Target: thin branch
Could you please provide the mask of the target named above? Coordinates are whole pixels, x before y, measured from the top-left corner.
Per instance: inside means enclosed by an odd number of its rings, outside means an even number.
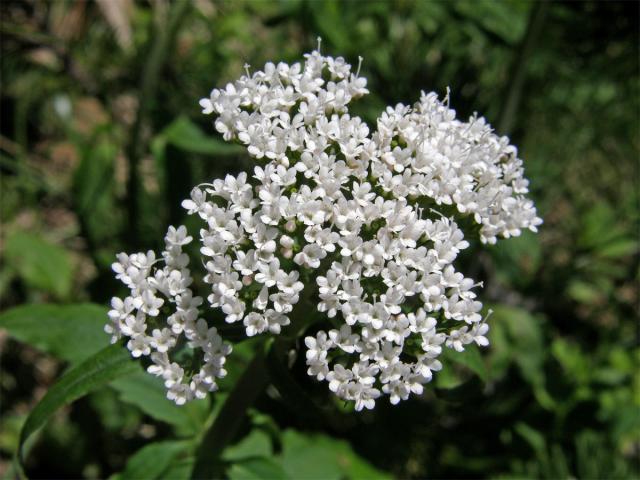
[[[128,234],[131,246],[136,246],[139,240],[139,220],[140,182],[139,162],[147,147],[141,134],[149,116],[155,98],[160,73],[179,29],[180,22],[184,17],[191,2],[187,0],[179,0],[173,3],[168,15],[169,19],[168,25],[156,25],[152,34],[152,39],[157,38],[153,44],[142,73],[139,100],[139,109],[131,133],[127,153],[129,164],[129,176],[127,186],[128,224]]]
[[[520,105],[523,90],[527,73],[527,66],[540,34],[548,8],[550,2],[544,1],[536,1],[534,5],[529,17],[528,24],[522,41],[512,64],[509,87],[505,101],[500,114],[497,131],[503,135],[507,135],[511,133],[518,109]]]
[[[234,438],[246,415],[247,411],[266,387],[268,383],[268,377],[263,346],[261,345],[247,368],[230,393],[212,425],[203,438],[197,452],[195,465],[191,474],[191,479],[222,478],[224,471],[224,466],[221,460],[221,455],[224,449]]]

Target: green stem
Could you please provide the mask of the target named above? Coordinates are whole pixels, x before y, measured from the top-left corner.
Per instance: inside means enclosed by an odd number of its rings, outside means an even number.
[[[139,168],[139,162],[145,151],[146,144],[141,137],[142,131],[147,122],[156,93],[160,73],[178,31],[180,23],[186,13],[191,2],[187,0],[179,0],[173,3],[168,15],[168,25],[156,25],[150,38],[157,38],[153,44],[149,55],[143,69],[140,88],[139,103],[139,109],[133,126],[127,151],[127,155],[129,162],[129,176],[127,186],[128,224],[128,233],[131,245],[135,247],[138,242],[139,224],[140,177]]]
[[[272,380],[283,389],[281,380],[285,379],[285,394],[290,390],[297,392],[296,400],[304,400],[305,406],[310,403],[297,385],[291,385],[290,374],[282,362],[286,354],[287,349],[291,347],[313,317],[308,314],[315,310],[310,298],[316,290],[315,283],[306,286],[292,316],[292,322],[274,342],[270,341],[259,346],[252,360],[225,401],[213,424],[204,435],[196,454],[196,461],[191,475],[191,479],[212,478],[221,478],[224,474],[224,463],[221,459],[224,448],[233,440],[249,409]],[[264,354],[268,349],[269,355]]]
[[[498,127],[497,131],[503,135],[507,135],[511,133],[516,115],[521,99],[527,72],[527,65],[539,36],[549,4],[547,1],[539,1],[534,3],[532,11],[530,15],[527,27],[524,37],[512,64],[509,88],[506,99],[499,117]]]
[[[213,424],[205,434],[196,454],[196,461],[191,475],[191,479],[216,478],[222,478],[224,471],[224,466],[221,460],[221,455],[224,449],[234,438],[245,417],[247,411],[266,387],[268,383],[268,377],[264,352],[264,346],[260,346],[254,357],[229,395]]]

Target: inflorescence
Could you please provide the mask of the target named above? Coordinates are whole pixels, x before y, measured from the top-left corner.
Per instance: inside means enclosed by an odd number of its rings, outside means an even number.
[[[453,217],[469,219],[482,243],[492,243],[541,225],[532,201],[526,198],[529,183],[523,176],[523,166],[508,138],[496,136],[484,119],[473,115],[467,122],[458,121],[447,97],[441,102],[435,93],[423,94],[415,106],[388,107],[378,120],[375,133],[360,118],[349,114],[348,103],[368,93],[366,80],[343,59],[321,55],[319,48],[294,65],[267,63],[262,71],[247,74],[200,101],[204,114],[215,114],[215,127],[225,140],[241,143],[258,164],[252,174],[242,173],[195,187],[182,204],[189,214],[201,217],[200,250],[206,272],[203,280],[211,286],[206,303],[222,311],[228,323],[242,322],[248,337],[268,332],[276,335],[291,322],[291,313],[304,294],[333,327],[305,338],[308,373],[327,384],[338,397],[355,403],[355,409],[371,408],[383,393],[395,404],[423,391],[423,387],[442,366],[438,358],[445,347],[460,352],[471,343],[486,347],[489,326],[480,313],[482,306],[475,291],[481,285],[454,269],[458,253],[470,245]],[[149,372],[163,378],[170,398],[179,404],[215,390],[231,347],[201,315],[202,298],[192,294],[189,258],[182,248],[193,240],[184,226],[169,228],[161,258],[152,253],[119,254],[113,270],[132,293],[123,300],[114,297],[107,330],[115,341],[124,336],[133,357],[149,356]],[[171,357],[172,350],[186,346],[202,353],[186,367]]]

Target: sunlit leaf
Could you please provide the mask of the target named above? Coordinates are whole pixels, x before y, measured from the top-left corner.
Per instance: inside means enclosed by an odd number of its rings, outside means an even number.
[[[260,480],[264,479],[275,480],[282,480],[290,478],[279,463],[275,459],[264,457],[250,458],[234,463],[228,471],[228,476],[230,480]]]
[[[18,454],[22,464],[24,455],[23,447],[26,441],[61,407],[69,404],[88,393],[105,385],[117,378],[134,373],[140,370],[140,366],[131,357],[128,351],[118,344],[114,344],[107,347],[86,360],[68,372],[53,385],[42,399],[30,413],[21,431]]]
[[[570,283],[567,290],[568,295],[574,300],[580,303],[588,304],[592,304],[602,300],[602,291],[592,284],[579,280],[575,280]]]
[[[164,130],[163,135],[167,142],[180,149],[194,153],[210,155],[236,155],[245,151],[243,147],[226,142],[211,135],[206,134],[194,123],[189,118],[184,116],[180,116],[175,120]],[[156,142],[156,150],[161,145]]]
[[[123,471],[111,478],[111,480],[136,480],[142,478],[152,480],[162,478],[176,462],[176,460],[188,453],[193,447],[193,442],[186,441],[168,441],[152,443],[141,448],[130,457]]]
[[[19,306],[4,312],[0,316],[0,328],[5,328],[11,336],[40,350],[72,363],[83,360],[109,344],[109,336],[102,330],[107,320],[107,308],[93,304],[60,305],[44,304],[32,304]]]
[[[458,363],[467,367],[479,376],[483,381],[487,381],[487,369],[478,347],[474,343],[466,346],[464,352],[459,352],[446,348],[443,351],[443,358],[445,363],[453,362]]]
[[[540,454],[546,451],[546,441],[543,435],[538,431],[526,424],[522,422],[518,422],[514,427],[514,429],[529,445],[536,453]]]
[[[69,253],[63,248],[48,241],[36,234],[20,231],[14,231],[7,239],[5,247],[5,254],[7,262],[16,270],[18,274],[29,287],[49,293],[59,299],[67,298],[71,292],[73,276],[73,265]]]
[[[208,408],[209,402],[205,400],[196,400],[182,406],[178,406],[173,402],[166,398],[166,390],[161,379],[141,371],[142,372],[115,380],[111,385],[120,395],[122,400],[138,407],[143,412],[156,419],[172,425],[177,428],[177,433],[190,436],[197,434],[203,428],[209,413]]]
[[[254,430],[238,443],[227,448],[224,452],[222,458],[231,461],[243,459],[251,457],[267,457],[272,454],[272,447],[270,438],[266,433],[260,430]]]
[[[163,472],[159,479],[174,480],[189,480],[195,461],[195,457],[189,455],[189,457],[178,459],[173,462],[167,470]]]
[[[523,378],[532,385],[537,399],[545,408],[552,408],[554,403],[547,391],[545,384],[544,363],[547,350],[544,341],[540,317],[534,316],[525,310],[501,305],[493,306],[494,313],[492,317],[493,324],[500,324],[503,328],[510,346],[509,354],[511,359],[518,367]]]
[[[620,238],[600,248],[597,253],[600,256],[608,258],[617,258],[629,256],[638,251],[640,247],[637,239],[629,238]]]
[[[102,138],[97,138],[95,142],[84,144],[82,150],[82,157],[74,176],[73,193],[76,214],[80,217],[84,232],[89,238],[91,245],[104,239],[111,239],[117,231],[121,219],[116,210],[114,186],[114,173],[116,157],[118,150],[112,139],[106,136]],[[105,246],[96,244],[96,248]]]
[[[388,475],[376,469],[356,454],[347,442],[318,434],[310,434],[306,435],[292,430],[286,430],[282,437],[283,450],[282,455],[282,466],[289,477],[295,479],[338,479],[345,478],[379,479],[388,478]]]

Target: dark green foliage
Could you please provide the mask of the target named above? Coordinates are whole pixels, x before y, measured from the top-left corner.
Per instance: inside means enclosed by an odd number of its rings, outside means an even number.
[[[131,8],[113,9],[114,2],[20,0],[0,3],[1,28],[0,233],[0,361],[0,472],[18,473],[12,459],[28,436],[24,473],[31,478],[189,478],[209,454],[216,473],[232,479],[377,478],[634,478],[640,476],[640,350],[637,339],[640,271],[639,98],[638,5],[634,2],[539,2],[500,0],[342,2],[335,0],[122,2]],[[452,91],[451,103],[463,118],[477,111],[518,146],[543,223],[539,236],[530,234],[465,253],[460,270],[484,281],[483,300],[492,310],[489,348],[443,358],[445,366],[422,396],[393,407],[382,400],[373,412],[353,413],[305,373],[303,354],[288,356],[303,331],[314,332],[312,313],[269,345],[254,339],[236,343],[220,393],[180,408],[165,398],[162,383],[151,377],[103,332],[109,298],[122,292],[109,267],[117,252],[158,247],[168,223],[190,222],[180,205],[192,186],[253,166],[243,149],[222,141],[198,107],[199,98],[243,73],[245,63],[259,67],[267,61],[295,61],[316,45],[316,36],[323,37],[322,50],[356,63],[360,54],[371,94],[353,107],[371,126],[384,106],[415,102],[421,90]],[[246,370],[256,352],[266,357],[259,367]],[[233,327],[221,326],[224,338],[240,339]]]

